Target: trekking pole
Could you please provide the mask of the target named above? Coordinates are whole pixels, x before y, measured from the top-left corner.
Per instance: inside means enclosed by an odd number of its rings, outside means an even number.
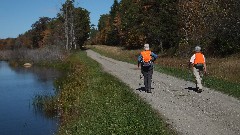
[[[154,86],[155,84],[155,83],[152,76],[152,82]],[[153,71],[154,73],[155,66],[153,62]],[[153,74],[152,75],[153,77]]]
[[[140,79],[139,86],[143,85],[142,84],[142,78],[143,78],[141,74],[140,73],[139,78]]]
[[[190,82],[191,72],[191,67],[189,66],[191,66],[189,62],[188,65],[188,70],[187,81]]]
[[[142,74],[140,72],[139,79],[140,79],[139,86],[143,85],[142,84],[142,79],[141,81],[142,77]],[[138,64],[138,70],[139,68],[139,62]],[[141,72],[141,69],[140,70]]]
[[[193,66],[191,62],[189,62],[188,65],[188,72],[187,83],[194,82],[196,86],[196,80],[193,79],[194,75],[193,74]]]
[[[188,71],[187,76],[186,80],[187,78],[186,83],[185,85],[189,84],[187,83],[190,82],[191,72],[189,68]]]
[[[205,86],[205,80],[207,73],[203,71],[202,78],[203,85]]]
[[[191,82],[190,81],[191,75],[192,74],[190,68],[188,71],[188,77],[187,81]]]
[[[202,73],[202,82],[203,86],[205,86],[204,77],[205,77],[204,74],[206,73]]]

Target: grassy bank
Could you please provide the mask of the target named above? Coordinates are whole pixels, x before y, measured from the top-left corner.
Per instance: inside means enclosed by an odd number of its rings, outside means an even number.
[[[87,57],[85,52],[81,52],[71,56],[68,62],[71,71],[67,77],[60,81],[61,85],[57,99],[61,116],[61,125],[58,134],[81,134],[85,135],[90,134],[154,134],[171,135],[174,133],[155,111],[152,110],[150,105],[144,102],[130,90],[131,89],[116,78],[102,71],[100,65],[95,61]]]
[[[208,73],[203,79],[203,84],[204,86],[212,88],[222,92],[235,97],[240,98],[240,60],[238,54],[237,56],[225,58],[217,58],[219,59],[213,58],[207,58],[207,65]],[[190,70],[186,67],[188,67],[188,62],[190,58],[177,58],[161,57],[161,55],[160,54],[160,58],[155,62],[156,66],[155,70],[164,73],[178,77],[187,80],[193,81],[193,77]],[[126,50],[122,48],[100,45],[96,45],[92,46],[87,46],[94,50],[108,57],[111,57],[118,60],[129,62],[135,64],[137,63],[137,56],[140,54],[138,53],[142,50]]]

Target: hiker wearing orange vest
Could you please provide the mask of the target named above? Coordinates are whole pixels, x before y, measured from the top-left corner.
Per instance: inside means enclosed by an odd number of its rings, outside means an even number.
[[[144,82],[145,90],[147,93],[151,93],[151,86],[153,70],[153,65],[154,67],[153,62],[156,60],[157,56],[157,55],[151,51],[150,52],[149,45],[150,44],[145,44],[144,47],[144,51],[142,51],[138,57],[138,68],[139,68],[141,64],[141,73],[143,74],[144,78]]]
[[[197,93],[198,92],[202,92],[202,87],[203,89],[202,83],[202,79],[203,71],[205,74],[207,70],[206,66],[205,57],[202,53],[201,51],[201,47],[200,46],[196,46],[195,48],[195,52],[192,56],[190,60],[190,64],[192,68],[194,76],[195,76],[196,84]]]

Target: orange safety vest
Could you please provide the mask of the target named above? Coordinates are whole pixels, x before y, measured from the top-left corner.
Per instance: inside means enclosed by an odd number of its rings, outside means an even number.
[[[147,51],[142,51],[141,54],[143,58],[143,62],[147,62],[151,61],[152,57],[151,56],[151,51],[149,50],[145,50]]]
[[[204,64],[204,57],[202,53],[195,53],[194,65],[195,64]]]

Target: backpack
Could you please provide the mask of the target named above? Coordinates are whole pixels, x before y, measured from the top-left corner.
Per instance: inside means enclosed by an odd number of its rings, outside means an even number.
[[[151,66],[151,62],[152,58],[151,55],[151,51],[143,51],[141,52],[142,58],[142,64],[144,67]]]
[[[201,53],[195,53],[194,67],[197,69],[200,69],[198,70],[203,71],[204,67],[204,63],[203,65],[204,61],[203,54]]]

